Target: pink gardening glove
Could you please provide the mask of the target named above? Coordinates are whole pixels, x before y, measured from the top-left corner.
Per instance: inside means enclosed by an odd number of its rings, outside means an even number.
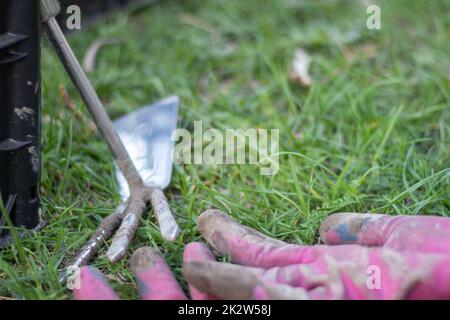
[[[226,299],[426,299],[450,299],[450,218],[415,216],[399,216],[393,217],[385,215],[344,213],[332,215],[324,221],[321,227],[321,237],[328,245],[303,246],[288,244],[270,238],[240,224],[225,214],[217,210],[209,210],[201,215],[198,221],[198,228],[208,243],[222,255],[229,255],[233,261],[240,265],[207,261],[184,261],[183,274],[190,285],[204,292]]]
[[[135,275],[140,297],[145,300],[184,300],[188,298],[180,287],[168,266],[157,250],[149,247],[142,247],[135,251],[130,260],[131,267]],[[73,290],[74,298],[78,300],[115,300],[120,298],[118,296],[109,285],[103,274],[96,268],[89,266],[81,267],[80,274],[80,283],[79,288]],[[207,247],[203,243],[193,242],[186,246],[184,254],[184,262],[201,261],[215,261],[214,257]],[[189,287],[190,295],[193,300],[209,300],[216,299],[215,297],[201,292],[193,287]]]
[[[233,261],[241,265],[214,262],[213,254],[201,243],[187,244],[184,255],[183,272],[188,284],[192,299],[213,299],[217,297],[227,299],[399,299],[450,298],[450,255],[448,251],[450,244],[450,218],[415,216],[395,216],[347,213],[334,214],[323,222],[320,231],[321,237],[328,245],[302,246],[289,244],[269,238],[240,224],[219,210],[209,210],[201,215],[198,221],[198,228],[206,240],[222,255],[230,255]],[[140,294],[143,299],[187,299],[169,268],[156,250],[149,248],[140,248],[131,257],[131,266],[136,276]],[[81,288],[73,291],[76,299],[118,299],[117,295],[109,286],[99,271],[91,267],[83,267],[81,271]]]

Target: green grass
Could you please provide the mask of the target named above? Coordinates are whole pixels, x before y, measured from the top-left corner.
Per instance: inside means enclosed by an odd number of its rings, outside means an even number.
[[[203,210],[213,207],[223,210],[246,224],[272,236],[291,242],[307,244],[318,243],[318,225],[328,214],[343,211],[450,216],[450,169],[449,54],[450,6],[448,1],[376,1],[382,12],[382,30],[366,29],[366,5],[359,1],[238,1],[170,1],[159,3],[139,12],[118,14],[107,22],[73,35],[70,40],[80,58],[95,38],[122,38],[122,45],[105,47],[100,53],[95,71],[90,77],[113,118],[171,94],[178,94],[182,101],[180,126],[191,129],[195,120],[203,120],[205,128],[280,128],[280,171],[274,176],[259,176],[259,166],[241,165],[206,166],[188,165],[175,167],[172,182],[166,192],[183,232],[177,243],[166,243],[160,237],[154,219],[146,215],[129,252],[143,245],[158,246],[179,277],[182,251],[185,243],[201,239],[196,227],[196,219]],[[11,247],[0,251],[0,297],[23,299],[70,299],[71,293],[58,283],[58,273],[94,231],[102,217],[110,213],[119,202],[112,159],[104,142],[64,106],[57,89],[60,84],[65,85],[81,111],[86,111],[52,51],[44,44],[42,71],[43,85],[42,134],[43,158],[41,195],[43,215],[48,225],[40,232],[15,242]],[[108,262],[102,251],[93,263],[109,276],[113,285],[123,298],[136,298],[136,284],[125,260],[113,265]],[[300,87],[289,80],[289,71],[294,49],[305,48],[312,57],[311,73],[315,81],[309,89]],[[364,54],[364,47],[371,47],[376,55]],[[348,52],[354,52],[354,57],[348,60]]]

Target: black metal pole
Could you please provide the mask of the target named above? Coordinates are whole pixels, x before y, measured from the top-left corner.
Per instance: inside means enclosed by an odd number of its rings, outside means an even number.
[[[40,26],[39,1],[33,0],[0,0],[0,190],[3,203],[12,222],[16,226],[31,229],[37,227],[40,221],[39,212],[40,143]],[[7,244],[9,231],[5,230],[5,218],[0,213],[0,246]]]

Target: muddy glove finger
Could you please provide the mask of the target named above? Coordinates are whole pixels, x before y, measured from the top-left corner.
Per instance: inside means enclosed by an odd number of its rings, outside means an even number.
[[[320,233],[321,239],[328,244],[358,244],[366,246],[383,246],[400,251],[411,251],[427,253],[447,253],[450,246],[450,218],[445,217],[425,216],[392,216],[380,214],[337,213],[330,216],[321,224]]]
[[[140,295],[143,300],[183,300],[187,299],[167,264],[158,251],[150,247],[143,247],[136,250],[133,254],[130,261],[131,267],[135,275]]]
[[[318,255],[322,249],[315,247],[292,245],[268,237],[250,228],[243,226],[226,214],[218,210],[209,210],[200,215],[198,222],[198,228],[202,235],[213,248],[223,255],[230,255],[233,261],[245,265],[266,268],[277,266],[283,266],[303,262],[308,262]]]
[[[183,262],[202,261],[215,261],[215,257],[205,244],[198,242],[193,242],[188,244],[185,248],[183,258]],[[217,300],[218,298],[207,293],[202,292],[192,285],[189,284],[190,297],[194,300]]]
[[[112,288],[109,285],[106,279],[102,273],[96,268],[91,266],[83,266],[71,277],[74,277],[74,283],[72,283],[73,289],[73,295],[76,300],[118,300],[119,298]]]
[[[307,291],[300,287],[295,288],[285,284],[270,281],[264,278],[264,269],[210,261],[192,261],[183,263],[183,275],[188,283],[201,291],[220,298],[233,300],[264,299],[309,299]]]
[[[308,264],[298,265],[299,264],[282,267],[277,267],[266,270],[254,268],[243,268],[249,272],[253,272],[259,277],[257,281],[263,281],[268,284],[273,283],[283,284],[295,287],[301,287],[308,290],[310,289],[309,294],[310,298],[315,299],[319,299],[328,298],[329,294],[326,288],[329,284],[327,281],[331,278],[325,275],[322,270],[313,264]],[[188,244],[185,251],[184,260],[185,263],[199,261],[215,261],[213,255],[204,244],[196,242]],[[191,297],[194,299],[211,299],[212,295],[200,291],[192,284],[188,281],[189,287],[191,291]],[[235,281],[240,282],[241,278]],[[242,267],[237,266],[238,270]],[[227,270],[223,271],[226,275]],[[225,278],[224,283],[228,282]]]

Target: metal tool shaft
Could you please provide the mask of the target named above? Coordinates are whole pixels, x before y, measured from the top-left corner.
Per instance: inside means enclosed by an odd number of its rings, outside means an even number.
[[[136,169],[111,121],[94,89],[81,67],[79,62],[76,57],[66,39],[58,23],[54,17],[50,17],[44,23],[45,29],[47,36],[55,48],[59,57],[77,89],[82,97],[98,128],[105,139],[125,177],[130,185],[130,189],[133,189],[133,184],[138,184],[142,185],[142,180]]]

